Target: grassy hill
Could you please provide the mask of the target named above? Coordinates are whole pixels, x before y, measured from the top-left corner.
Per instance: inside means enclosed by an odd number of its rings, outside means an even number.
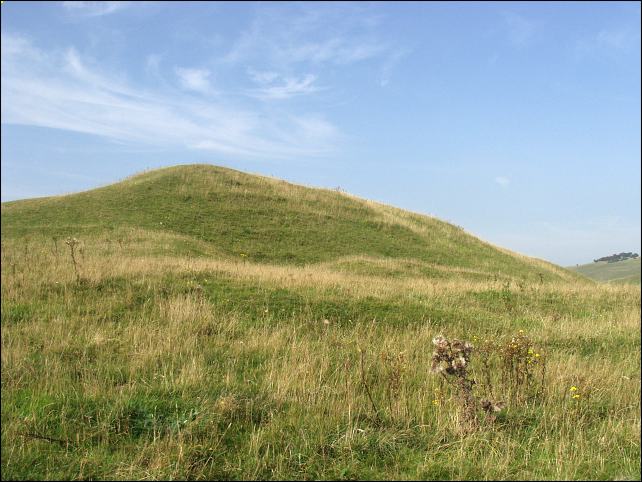
[[[554,265],[494,247],[442,221],[329,190],[313,189],[222,168],[201,165],[174,167],[141,174],[114,185],[72,195],[2,203],[1,293],[2,479],[202,479],[485,479],[640,479],[640,290],[634,286],[598,283]],[[454,372],[431,373],[435,336],[471,341],[473,353]],[[78,238],[72,250],[66,237]],[[454,378],[456,372],[477,383]]]
[[[385,274],[413,273],[430,277],[442,277],[455,271],[461,276],[489,278],[514,277],[535,280],[573,279],[573,275],[554,265],[498,249],[445,222],[325,189],[313,189],[281,181],[208,165],[175,166],[139,175],[111,186],[71,195],[5,203],[2,207],[2,234],[7,238],[37,235],[61,238],[67,236],[91,236],[128,227],[146,230],[151,235],[178,235],[182,249],[179,254],[206,255],[214,251],[221,257],[232,259],[243,255],[251,262],[303,265],[322,262],[335,263],[347,270]]]
[[[574,267],[567,268],[597,281],[604,282],[619,283],[640,284],[640,276],[641,270],[640,257],[633,259],[629,259],[612,263],[603,262],[591,263]]]

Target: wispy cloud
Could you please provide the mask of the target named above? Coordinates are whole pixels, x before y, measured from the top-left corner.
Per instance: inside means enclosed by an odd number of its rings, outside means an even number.
[[[383,46],[371,40],[363,40],[355,42],[341,37],[334,37],[322,41],[314,42],[308,42],[300,44],[276,46],[273,50],[274,55],[280,62],[291,63],[309,62],[316,64],[327,63],[327,62],[339,65],[345,65],[373,58],[385,51]]]
[[[258,86],[247,90],[248,95],[264,101],[281,100],[320,92],[332,88],[326,81],[334,73],[358,63],[372,62],[382,87],[388,85],[398,63],[410,53],[410,49],[395,45],[386,40],[382,15],[372,15],[367,8],[360,5],[340,3],[317,8],[308,6],[300,11],[298,4],[286,9],[271,4],[259,6],[250,24],[232,43],[227,52],[217,60],[222,65],[253,65],[247,71],[250,81]]]
[[[522,46],[528,43],[533,37],[536,31],[534,22],[522,15],[512,12],[503,12],[502,16],[510,42],[517,46]]]
[[[302,66],[307,69],[325,66],[343,66],[383,57],[390,52],[391,48],[386,42],[382,41],[379,32],[381,18],[368,15],[361,6],[350,4],[336,4],[317,8],[307,6],[301,12],[296,5],[285,10],[277,6],[263,6],[257,10],[255,17],[248,28],[243,31],[220,61],[224,63],[248,63],[268,65],[272,71],[283,72]]]
[[[168,65],[167,55],[151,54],[142,60],[141,68],[145,73],[147,84],[134,83],[125,73],[113,71],[72,47],[65,50],[51,50],[33,45],[27,38],[2,34],[2,96],[9,101],[2,104],[2,122],[50,127],[103,136],[121,142],[132,142],[210,150],[228,154],[257,157],[294,157],[324,155],[333,150],[343,136],[325,116],[309,113],[310,103],[298,103],[292,113],[286,111],[284,101],[310,97],[333,86],[325,82],[354,64],[371,61],[375,77],[379,71],[381,85],[388,85],[397,63],[409,52],[383,40],[383,16],[371,16],[367,7],[351,4],[328,5],[321,8],[300,5],[284,8],[277,4],[259,4],[249,25],[221,54],[195,65]],[[128,2],[71,2],[62,4],[70,15],[93,16],[113,14],[128,6]],[[246,85],[235,84],[232,91],[224,87],[226,75],[239,69],[247,71]]]
[[[132,2],[124,1],[65,1],[61,3],[63,7],[70,15],[88,17],[94,17],[108,15],[124,9],[130,6]]]
[[[323,118],[303,114],[272,116],[250,105],[210,99],[206,103],[179,91],[151,91],[134,86],[116,75],[100,71],[91,60],[81,58],[75,50],[49,52],[35,47],[26,38],[3,34],[2,39],[2,122],[62,129],[101,136],[120,142],[133,142],[152,146],[179,147],[206,149],[225,154],[258,158],[289,158],[326,154],[337,142],[339,134],[332,124]],[[198,76],[192,78],[192,87],[203,87]]]
[[[282,100],[297,96],[314,93],[322,89],[315,85],[316,75],[308,74],[300,78],[294,77],[286,77],[281,79],[279,75],[273,76],[268,76],[264,74],[257,82],[261,87],[249,90],[249,95],[265,100]]]
[[[383,88],[388,85],[392,76],[394,69],[397,65],[404,57],[410,53],[410,49],[398,49],[389,54],[385,60],[382,66],[381,71],[380,84]]]
[[[247,71],[251,80],[256,83],[264,85],[273,82],[279,78],[279,74],[275,72],[271,71],[258,71],[249,67]]]
[[[175,68],[175,71],[181,85],[184,89],[205,94],[211,92],[211,87],[209,79],[210,71],[206,69]]]
[[[501,176],[499,176],[495,178],[495,182],[501,186],[502,188],[507,187],[510,183],[510,179],[506,178],[508,177]]]
[[[636,48],[639,50],[640,46],[640,32],[626,27],[621,28],[603,29],[591,35],[582,37],[575,40],[573,47],[573,54],[576,60],[581,60],[587,58],[597,57],[616,58],[621,55],[627,53]]]
[[[597,44],[608,47],[620,49],[625,48],[628,44],[629,36],[627,31],[613,31],[603,30],[598,33],[597,38]]]

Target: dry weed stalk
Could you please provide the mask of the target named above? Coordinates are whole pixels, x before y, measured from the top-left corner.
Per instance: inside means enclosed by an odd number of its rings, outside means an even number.
[[[65,242],[70,248],[70,252],[75,272],[77,281],[80,282],[80,276],[78,268],[78,265],[75,254],[76,247],[80,244],[80,241],[74,237],[75,238],[68,238]]]
[[[388,400],[388,406],[391,417],[393,413],[393,405],[397,407],[401,391],[402,383],[402,379],[407,367],[405,356],[404,352],[390,354],[390,353],[383,352],[381,355],[382,360],[386,369],[386,388]]]
[[[359,348],[360,357],[360,361],[361,383],[372,406],[377,422],[381,422],[380,412],[375,402],[370,389],[369,385],[367,381],[365,367],[365,350]]]
[[[54,235],[53,237],[52,235],[53,247],[54,247],[53,254],[56,254],[54,255],[58,256],[58,247],[57,240],[58,242],[58,237]]]

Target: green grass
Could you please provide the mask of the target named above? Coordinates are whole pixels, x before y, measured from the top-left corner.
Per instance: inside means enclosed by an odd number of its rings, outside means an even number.
[[[640,480],[640,291],[635,286],[598,284],[556,266],[493,247],[446,223],[327,190],[314,190],[214,167],[186,166],[146,173],[120,184],[70,196],[2,204],[2,479],[425,479],[430,480],[493,479]],[[456,390],[430,371],[433,336],[469,338],[478,347],[485,340],[509,340],[521,330],[530,336],[546,367],[542,393],[515,398],[506,390],[497,359],[490,367],[497,398],[509,404],[494,422],[484,417],[472,432],[463,428]],[[480,352],[474,350],[470,368],[479,398],[488,394]],[[62,236],[79,237],[79,282]]]
[[[612,263],[602,262],[593,263],[567,268],[590,278],[602,282],[618,283],[635,284],[640,285],[640,276],[641,270],[640,257],[633,259],[629,259]]]

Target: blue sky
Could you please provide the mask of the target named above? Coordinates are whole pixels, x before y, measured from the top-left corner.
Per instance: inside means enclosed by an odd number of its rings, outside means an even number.
[[[3,201],[79,191],[114,182],[141,170],[182,163],[212,163],[312,186],[339,187],[354,194],[445,219],[494,244],[564,265],[583,263],[618,251],[640,251],[640,4],[636,2],[504,3],[395,3],[5,2],[2,6],[2,114],[1,183]]]

